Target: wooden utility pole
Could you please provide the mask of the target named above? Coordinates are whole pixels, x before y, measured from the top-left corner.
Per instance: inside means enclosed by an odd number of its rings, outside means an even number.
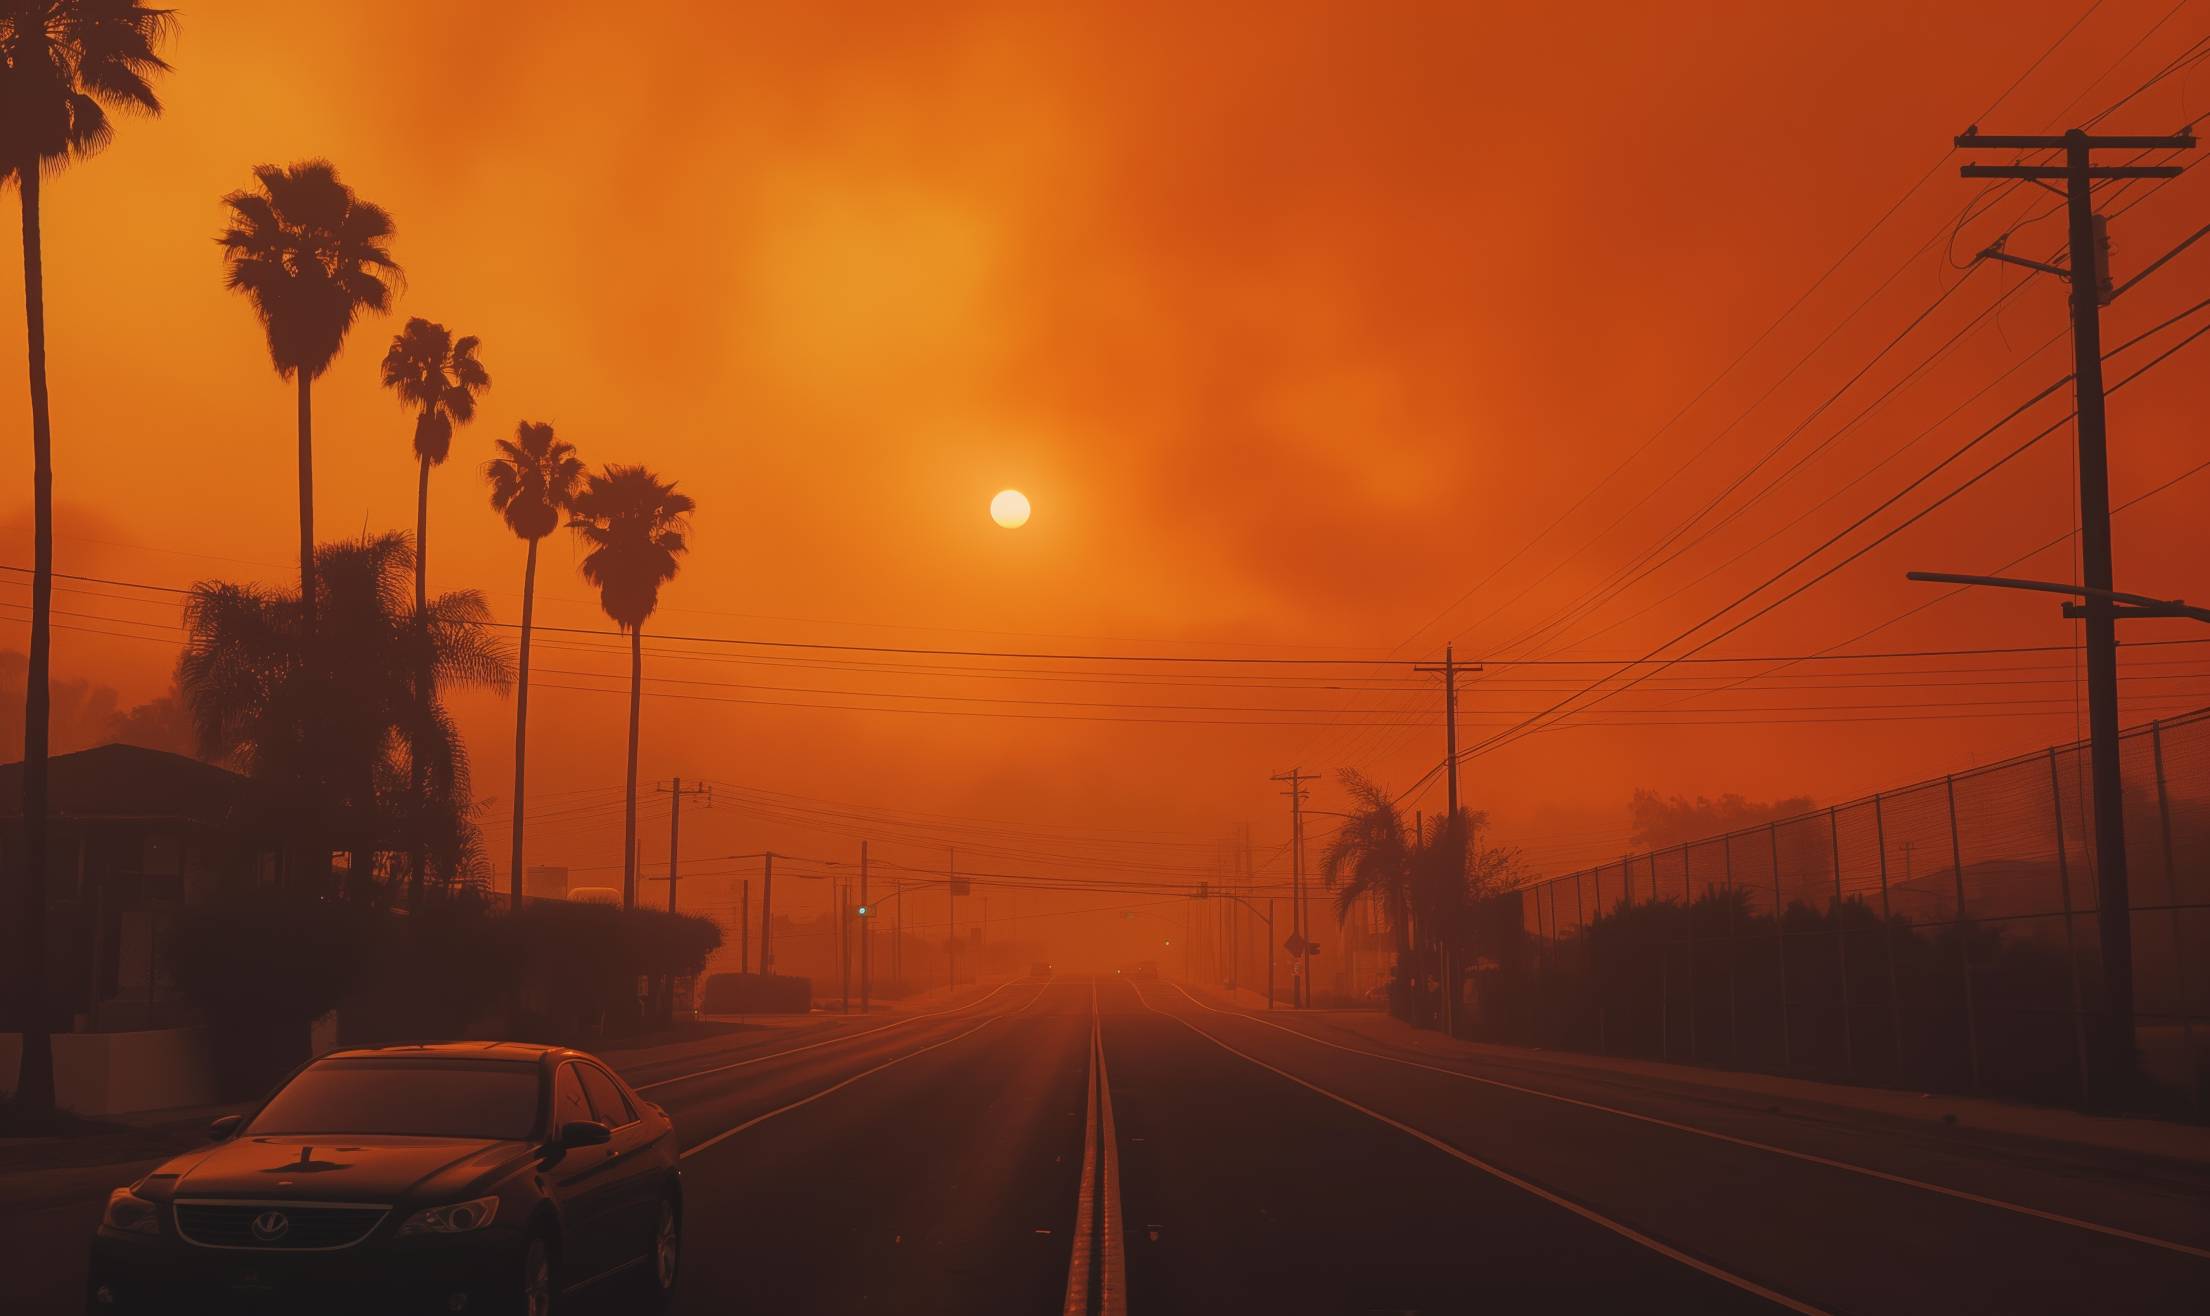
[[[868,843],[862,839],[860,855],[859,904],[861,915],[858,929],[860,941],[861,983],[861,1002],[863,1015],[869,1013],[871,1000],[871,924],[874,911],[869,903],[869,886]]]
[[[1448,809],[1453,816],[1459,811],[1459,757],[1457,748],[1456,715],[1457,678],[1463,674],[1480,672],[1482,668],[1477,664],[1468,666],[1455,664],[1453,646],[1446,645],[1445,660],[1439,665],[1424,665],[1413,668],[1418,672],[1443,676],[1445,715],[1447,792]]]
[[[740,957],[740,974],[748,974],[750,970],[749,879],[742,879],[740,883],[740,933],[739,937]]]
[[[772,975],[773,967],[771,937],[772,929],[772,888],[774,853],[768,850],[764,855],[762,914],[760,937],[759,971],[763,975]]]
[[[1288,783],[1290,789],[1282,793],[1290,798],[1292,809],[1292,952],[1295,958],[1292,977],[1292,1004],[1296,1009],[1310,1006],[1309,957],[1310,947],[1305,902],[1301,805],[1307,794],[1302,783],[1315,779],[1317,774],[1303,774],[1300,768],[1293,768],[1287,772],[1272,774],[1270,780]]]
[[[2105,219],[2095,211],[2093,186],[2100,181],[2176,177],[2182,170],[2176,165],[2095,165],[2095,150],[2150,151],[2192,149],[2197,143],[2191,132],[2167,136],[2091,135],[2079,128],[2060,135],[1981,135],[1976,127],[1955,138],[1957,148],[2063,153],[2061,164],[1963,164],[1964,178],[2022,180],[2053,189],[2060,184],[2067,201],[2069,267],[2008,255],[1999,243],[1980,254],[2064,278],[2071,286],[2082,582],[2089,590],[2076,612],[2085,621],[2084,648],[2089,707],[2094,853],[2109,1032],[2120,1068],[2131,1070],[2135,1051],[2134,985],[2129,886],[2119,752],[2119,718],[2115,620],[2126,613],[2108,594],[2113,588],[2105,401],[2099,312],[2111,298]]]
[[[679,777],[674,777],[670,786],[655,786],[656,791],[671,794],[670,847],[668,863],[668,913],[677,913],[677,900],[680,814],[682,800],[686,794],[704,798],[710,804],[711,786],[694,786],[686,791]]]

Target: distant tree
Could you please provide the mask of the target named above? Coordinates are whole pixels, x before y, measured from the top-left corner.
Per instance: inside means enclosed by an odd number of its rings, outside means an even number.
[[[419,615],[408,604],[412,557],[404,535],[387,533],[321,546],[314,576],[321,594],[311,632],[299,596],[254,585],[208,582],[195,586],[185,605],[187,643],[178,678],[207,758],[244,770],[269,791],[271,802],[307,820],[307,843],[334,837],[351,856],[353,894],[364,899],[374,894],[374,856],[427,834],[432,861],[450,877],[459,872],[473,828],[465,749],[441,702],[433,696],[426,712],[416,694],[417,672],[430,670],[434,692],[465,685],[504,690],[510,677],[505,651],[488,632],[489,608],[475,590],[434,596]],[[426,796],[411,789],[418,761],[430,787]]]
[[[1795,817],[1813,811],[1813,801],[1805,795],[1766,802],[1750,801],[1737,793],[1713,798],[1700,795],[1691,800],[1678,795],[1668,796],[1649,789],[1636,789],[1629,807],[1633,827],[1632,842],[1636,848],[1654,850],[1715,837],[1729,832]]]
[[[534,588],[539,542],[556,529],[572,510],[584,469],[572,445],[556,437],[551,424],[519,422],[514,440],[497,440],[497,455],[484,470],[491,489],[491,503],[511,531],[527,543],[519,648],[510,867],[510,901],[512,909],[521,907],[524,851],[526,740]]]
[[[590,477],[575,501],[571,525],[589,549],[580,567],[587,581],[599,590],[603,610],[631,639],[631,670],[624,851],[624,906],[636,904],[637,763],[641,706],[641,627],[656,608],[660,588],[678,573],[695,501],[640,465],[609,465]]]
[[[196,731],[190,709],[173,683],[169,690],[156,698],[117,713],[111,718],[106,740],[188,756],[197,756],[198,748]]]
[[[388,212],[354,194],[327,160],[311,160],[285,167],[262,165],[254,170],[256,185],[221,198],[230,213],[229,226],[216,238],[223,251],[226,286],[249,297],[264,328],[273,366],[281,378],[298,380],[297,444],[300,578],[306,631],[312,632],[320,596],[314,577],[317,564],[313,524],[312,381],[328,368],[360,313],[385,311],[400,270],[387,249],[394,225]]]
[[[15,181],[20,200],[32,449],[33,573],[24,721],[22,806],[25,830],[17,941],[24,1038],[19,1068],[18,1101],[34,1113],[52,1110],[53,1080],[50,1029],[45,1007],[50,635],[52,578],[52,440],[47,387],[40,194],[43,174],[100,150],[112,136],[111,111],[161,112],[151,80],[169,68],[155,51],[171,24],[171,12],[126,0],[0,0],[0,185]]]

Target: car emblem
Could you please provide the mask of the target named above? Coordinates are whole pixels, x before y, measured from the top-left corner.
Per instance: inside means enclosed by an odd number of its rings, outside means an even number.
[[[288,1231],[289,1221],[285,1212],[270,1209],[253,1218],[250,1226],[253,1237],[258,1241],[266,1243],[278,1240]]]

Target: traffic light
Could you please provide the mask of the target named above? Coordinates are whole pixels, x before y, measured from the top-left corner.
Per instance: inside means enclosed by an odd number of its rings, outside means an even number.
[[[871,906],[863,904],[858,906],[856,912],[858,917],[865,918],[870,916],[873,911]]]

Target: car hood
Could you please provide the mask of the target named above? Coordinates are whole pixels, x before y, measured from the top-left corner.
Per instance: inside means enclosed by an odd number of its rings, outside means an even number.
[[[529,1145],[521,1142],[396,1136],[286,1135],[238,1137],[173,1159],[142,1180],[141,1194],[160,1198],[197,1197],[368,1202],[382,1203],[461,1193],[529,1156]]]

